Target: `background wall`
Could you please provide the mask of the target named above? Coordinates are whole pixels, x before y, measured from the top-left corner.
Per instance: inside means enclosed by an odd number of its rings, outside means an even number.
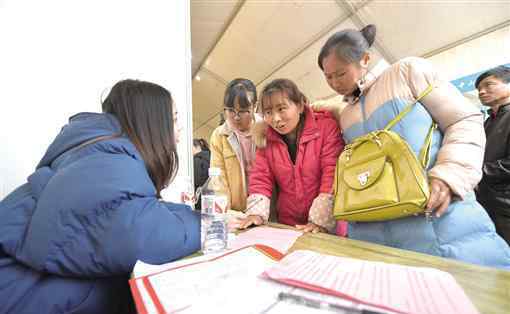
[[[70,116],[78,112],[87,111],[97,112],[101,110],[100,102],[101,94],[119,80],[129,78],[153,81],[169,89],[177,103],[182,130],[179,151],[182,175],[190,174],[192,164],[188,163],[191,157],[191,106],[189,12],[189,1],[148,0],[144,1],[122,0],[99,0],[77,1],[51,0],[41,1],[31,0],[0,0],[0,182],[0,199],[26,180],[50,143]]]

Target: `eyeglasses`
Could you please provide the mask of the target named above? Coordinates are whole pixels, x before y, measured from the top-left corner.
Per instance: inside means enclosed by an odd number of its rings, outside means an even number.
[[[224,108],[224,110],[228,116],[234,117],[238,116],[240,118],[242,118],[247,117],[251,115],[251,111],[249,110],[242,110],[236,111],[235,109],[229,108]]]

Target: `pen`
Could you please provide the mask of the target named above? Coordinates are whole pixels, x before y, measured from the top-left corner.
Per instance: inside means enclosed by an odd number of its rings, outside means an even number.
[[[247,204],[247,208],[250,207],[252,207],[259,203],[259,202],[263,200],[263,198],[261,197],[259,198],[258,198],[250,203],[251,204]]]
[[[284,292],[280,292],[278,295],[278,300],[280,301],[287,300],[297,304],[303,305],[311,308],[322,309],[329,309],[338,311],[343,313],[356,314],[384,314],[384,312],[375,311],[362,308],[358,305],[349,306],[337,304],[335,304],[328,302],[314,299],[302,296]]]

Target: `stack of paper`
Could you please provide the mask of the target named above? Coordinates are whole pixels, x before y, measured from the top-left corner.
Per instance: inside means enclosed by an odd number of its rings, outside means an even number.
[[[264,275],[279,282],[347,299],[362,304],[369,305],[399,313],[425,313],[449,314],[453,313],[474,314],[478,312],[461,288],[450,274],[435,269],[410,267],[395,264],[391,264],[324,255],[310,251],[295,251],[282,259],[278,264],[266,270]]]

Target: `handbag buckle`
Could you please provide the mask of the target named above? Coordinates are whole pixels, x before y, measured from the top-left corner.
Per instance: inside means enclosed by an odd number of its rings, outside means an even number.
[[[350,147],[346,147],[345,151],[346,155],[346,160],[349,161],[350,161],[352,153],[352,148]]]
[[[382,144],[381,139],[377,136],[379,135],[375,134],[372,136],[372,140],[377,144],[379,148],[382,148]]]

